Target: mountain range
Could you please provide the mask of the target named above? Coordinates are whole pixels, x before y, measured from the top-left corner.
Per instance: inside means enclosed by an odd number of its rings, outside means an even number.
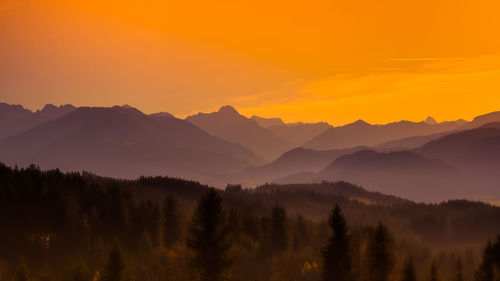
[[[283,122],[280,118],[264,118],[253,115],[251,119],[255,120],[260,126],[266,128],[276,135],[286,140],[295,146],[300,146],[315,136],[316,136],[328,129],[333,127],[331,125],[325,122],[311,123],[295,122],[297,123],[287,123]]]
[[[40,110],[34,112],[25,108],[20,105],[12,105],[4,103],[0,103],[0,139],[20,133],[35,126],[51,120],[56,119],[76,109],[74,106],[70,105],[55,106],[51,104],[47,104]]]
[[[97,107],[83,107],[46,105],[43,109],[33,112],[19,105],[0,104],[0,161],[12,166],[25,166],[33,163],[43,168],[57,168],[68,171],[84,170],[105,176],[132,178],[142,175],[164,175],[187,178],[219,186],[232,182],[252,186],[268,182],[281,183],[295,183],[329,181],[348,181],[374,191],[378,191],[418,201],[432,201],[460,198],[494,201],[500,199],[500,190],[496,184],[500,179],[500,111],[478,116],[469,122],[464,120],[437,122],[431,117],[421,122],[400,121],[381,125],[373,125],[361,120],[345,125],[336,127],[326,123],[287,123],[279,118],[246,117],[230,106],[223,106],[217,112],[195,114],[182,120],[166,112],[146,114],[131,106]]]
[[[364,145],[369,146],[378,145],[393,140],[416,136],[421,136],[445,132],[455,130],[464,125],[467,121],[461,120],[440,123],[430,122],[418,122],[402,121],[380,125],[373,125],[361,120],[356,121],[356,122],[342,126],[329,128],[320,134],[303,144],[303,147],[320,150],[335,149]]]
[[[368,189],[396,195],[418,201],[436,201],[450,199],[467,198],[477,200],[498,200],[500,193],[497,183],[500,179],[500,123],[490,123],[478,128],[451,133],[429,142],[413,150],[386,152],[372,150],[364,150],[340,156],[319,172],[314,173],[308,172],[294,173],[277,181],[281,183],[292,183],[319,182],[324,180],[335,181],[342,180],[361,185]]]
[[[76,109],[60,118],[36,126],[20,134],[0,140],[0,154],[4,163],[25,166],[33,162],[43,168],[59,168],[63,170],[85,170],[102,175],[124,178],[133,178],[142,175],[152,175],[165,174],[207,181],[206,174],[228,173],[235,172],[248,166],[258,164],[261,160],[250,150],[238,144],[229,142],[210,135],[189,122],[166,115],[157,115],[149,116],[133,108],[115,106],[111,108],[92,108],[84,107]]]
[[[217,136],[228,141],[239,143],[249,148],[253,151],[260,157],[267,160],[272,160],[293,147],[291,143],[284,139],[276,135],[269,130],[258,125],[257,121],[246,117],[240,114],[232,106],[223,106],[217,112],[207,113],[199,113],[186,118],[187,121],[202,129],[212,135]]]

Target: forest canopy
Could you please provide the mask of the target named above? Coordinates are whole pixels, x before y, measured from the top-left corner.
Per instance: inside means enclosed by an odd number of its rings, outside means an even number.
[[[500,231],[500,208],[485,203],[457,200],[434,204],[417,204],[404,199],[371,192],[345,182],[298,185],[265,185],[249,190],[237,185],[229,185],[221,191],[196,182],[164,177],[142,177],[135,180],[124,180],[99,177],[88,173],[63,173],[58,170],[43,171],[35,166],[21,169],[0,165],[0,222],[3,227],[0,233],[0,280],[368,280],[409,280],[492,281],[499,276],[500,239],[495,237]]]

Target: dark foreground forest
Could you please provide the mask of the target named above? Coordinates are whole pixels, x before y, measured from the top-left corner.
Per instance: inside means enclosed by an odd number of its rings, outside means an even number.
[[[500,208],[483,203],[458,200],[434,204],[418,204],[396,197],[371,192],[344,182],[303,185],[265,185],[246,191],[237,185],[228,185],[225,190],[216,190],[195,182],[163,177],[145,177],[134,180],[108,179],[85,173],[63,173],[57,170],[43,171],[34,166],[24,169],[13,169],[0,164],[0,280],[104,280],[108,281],[135,280],[284,280],[395,281],[492,281],[500,279]]]

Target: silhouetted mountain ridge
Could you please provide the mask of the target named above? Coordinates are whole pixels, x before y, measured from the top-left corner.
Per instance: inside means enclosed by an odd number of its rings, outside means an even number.
[[[318,172],[327,165],[336,159],[340,156],[364,149],[367,147],[360,147],[338,150],[319,151],[301,148],[300,147],[291,150],[285,153],[272,162],[263,166],[251,167],[245,169],[236,175],[234,180],[238,180],[245,183],[256,184],[267,182],[276,182],[276,179],[300,172]]]
[[[33,127],[48,121],[56,119],[69,113],[76,109],[73,105],[66,105],[56,106],[51,104],[47,104],[40,110],[33,112],[20,105],[11,105],[4,103],[0,103],[0,139],[20,133]]]
[[[323,132],[304,144],[303,146],[307,148],[322,150],[333,149],[365,145],[372,146],[393,140],[414,136],[434,134],[453,130],[457,129],[463,125],[461,121],[446,122],[435,124],[430,124],[426,122],[420,122],[402,121],[390,123],[383,125],[372,125],[362,120],[358,120],[354,122],[343,126],[330,128]]]
[[[200,113],[187,117],[186,120],[212,135],[219,137],[228,141],[235,142],[247,147],[253,151],[259,156],[265,159],[271,160],[293,147],[290,143],[274,134],[269,130],[258,125],[255,120],[247,118],[239,113],[231,106],[222,106],[217,112],[207,113]]]
[[[143,175],[162,175],[179,176],[204,180],[213,180],[212,174],[235,172],[251,164],[258,164],[260,160],[249,150],[238,144],[228,142],[208,134],[195,126],[181,119],[148,116],[136,109],[116,106],[111,108],[96,108],[82,107],[60,118],[40,125],[18,135],[10,137],[0,142],[1,159],[9,164],[27,165],[33,162],[45,168],[60,168],[64,170],[87,170],[101,175],[128,178]]]

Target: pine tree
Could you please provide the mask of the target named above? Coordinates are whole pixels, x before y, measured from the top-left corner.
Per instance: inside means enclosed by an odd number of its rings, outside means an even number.
[[[102,281],[120,281],[125,280],[125,274],[124,272],[125,266],[123,258],[121,251],[117,242],[115,242],[112,246],[109,254],[108,259],[103,272],[103,276]]]
[[[178,210],[177,202],[173,196],[169,195],[165,201],[164,206],[164,220],[163,227],[164,247],[170,247],[180,240],[181,234],[181,216]]]
[[[286,229],[286,212],[283,206],[275,205],[272,211],[271,218],[271,246],[272,252],[281,253],[287,250],[288,246],[288,239]]]
[[[324,266],[323,273],[323,280],[327,281],[331,280],[338,281],[349,281],[353,279],[351,259],[350,238],[348,232],[348,227],[345,219],[342,214],[340,207],[337,204],[330,215],[328,223],[333,233],[330,237],[328,244],[323,251],[323,262]]]
[[[157,203],[154,203],[153,207],[152,208],[151,223],[149,227],[149,232],[151,241],[154,248],[161,246],[163,242],[162,240],[163,240],[161,236],[161,213],[159,207]]]
[[[141,254],[146,256],[152,253],[153,249],[153,244],[151,238],[148,231],[144,231],[144,232],[139,243],[139,251]]]
[[[455,272],[455,277],[453,281],[463,281],[465,280],[463,272],[463,266],[462,262],[460,258],[457,258],[456,264],[455,266],[456,274]]]
[[[224,280],[224,276],[228,269],[232,263],[230,253],[231,244],[229,240],[229,230],[225,212],[222,205],[222,200],[213,187],[207,193],[199,202],[194,214],[190,228],[187,243],[187,247],[191,250],[192,254],[191,264],[192,268],[200,274],[200,280],[205,281],[215,281]]]
[[[296,252],[300,251],[303,247],[305,244],[310,243],[309,238],[309,232],[307,224],[305,220],[300,214],[297,218],[295,229],[295,233],[293,241],[293,248],[295,252]]]
[[[413,260],[413,259],[410,255],[405,262],[405,264],[403,268],[402,277],[401,281],[415,281],[417,280],[415,266]]]
[[[488,242],[488,243],[484,251],[482,261],[476,273],[475,280],[476,281],[495,281],[494,260],[493,246],[491,242]]]
[[[435,260],[433,260],[430,267],[430,272],[429,281],[439,281],[439,272]]]
[[[368,245],[367,257],[368,265],[368,271],[371,281],[387,281],[389,276],[393,269],[394,265],[394,259],[392,249],[392,239],[388,231],[385,226],[380,222],[372,235]]]

